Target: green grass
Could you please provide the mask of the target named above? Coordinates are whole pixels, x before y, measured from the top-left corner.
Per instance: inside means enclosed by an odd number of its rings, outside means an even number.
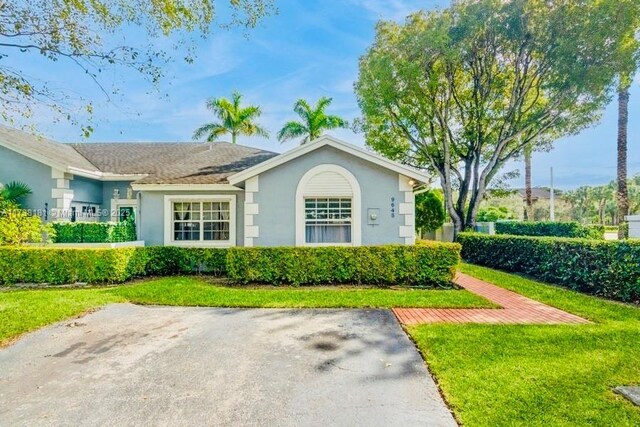
[[[506,425],[549,426],[640,426],[640,409],[611,391],[617,385],[640,385],[640,308],[603,300],[498,271],[471,265],[463,265],[461,269],[466,273],[548,304],[590,319],[595,324],[578,326],[430,325],[410,327],[408,331],[423,353],[432,371],[436,376],[446,398],[463,424],[469,426],[502,426]]]
[[[381,308],[404,307],[494,307],[492,303],[467,291],[461,290],[427,290],[335,287],[274,287],[268,286],[251,288],[214,286],[197,278],[187,277],[165,278],[134,285],[117,288],[110,292],[134,303],[143,304],[194,306],[283,308]]]
[[[68,289],[46,289],[42,290],[12,291],[0,292],[0,346],[10,343],[15,337],[43,326],[75,316],[110,303],[126,301],[122,298],[110,293],[95,289],[74,290]]]
[[[356,288],[338,287],[326,288],[259,287],[253,288],[216,286],[196,277],[172,277],[139,282],[134,284],[112,288],[21,290],[0,292],[0,346],[5,345],[20,335],[51,323],[65,319],[113,302],[128,302],[140,304],[228,307],[311,308],[339,308],[343,307],[364,308],[417,307],[494,307],[489,301],[463,290],[433,290]]]

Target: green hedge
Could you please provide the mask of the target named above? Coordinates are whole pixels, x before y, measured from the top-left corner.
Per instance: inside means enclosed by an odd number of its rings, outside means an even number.
[[[179,248],[173,247],[146,247],[107,249],[70,249],[26,247],[0,247],[0,284],[29,283],[65,284],[74,283],[108,284],[121,283],[132,278],[147,276],[164,276],[197,272],[221,275],[226,272],[226,250],[222,249]]]
[[[232,280],[242,283],[256,282],[274,284],[313,285],[350,283],[372,285],[408,285],[450,287],[460,256],[460,247],[456,244],[433,244],[410,246],[332,247],[300,248],[287,247],[269,248],[230,248],[227,259],[227,273]]]
[[[112,243],[133,241],[137,240],[135,224],[133,220],[117,222],[56,222],[52,223],[54,229],[56,233],[54,243]]]
[[[600,241],[585,239],[509,236],[498,235],[491,236],[474,233],[460,233],[458,238],[462,246],[462,256],[464,260],[476,264],[530,275],[544,281],[565,286],[578,291],[628,302],[640,302],[640,242],[616,241]]]
[[[544,236],[555,237],[584,238],[604,240],[604,226],[586,226],[576,222],[529,222],[506,221],[502,222],[496,222],[495,227],[496,234],[516,235],[521,236],[536,236],[540,237]]]
[[[0,284],[29,283],[61,284],[82,282],[96,284],[120,283],[135,277],[152,276],[163,276],[199,272],[221,275],[227,274],[231,280],[237,283],[255,282],[273,284],[312,285],[344,283],[378,285],[416,285],[450,287],[460,256],[460,246],[456,244],[441,244],[434,243],[412,246],[340,247],[302,248],[251,248],[209,249],[166,247],[150,247],[103,249],[70,249],[23,247],[0,247]]]

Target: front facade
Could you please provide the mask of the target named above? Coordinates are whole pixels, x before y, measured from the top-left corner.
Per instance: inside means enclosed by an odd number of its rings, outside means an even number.
[[[293,246],[411,244],[415,243],[414,188],[427,182],[428,175],[328,136],[281,154],[224,143],[139,143],[61,144],[3,127],[0,132],[0,184],[16,180],[28,183],[34,192],[25,201],[25,206],[50,221],[115,221],[134,216],[139,238],[147,245],[163,245],[201,247],[258,246]]]

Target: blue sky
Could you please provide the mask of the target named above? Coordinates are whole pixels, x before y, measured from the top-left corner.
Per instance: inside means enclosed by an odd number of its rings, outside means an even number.
[[[198,58],[191,66],[179,60],[172,64],[158,91],[149,93],[149,86],[133,73],[108,74],[104,76],[107,82],[117,81],[122,88],[122,94],[109,103],[94,84],[68,65],[54,64],[37,59],[18,58],[22,67],[33,76],[51,81],[62,88],[86,94],[95,101],[95,132],[88,141],[189,141],[194,128],[212,119],[204,104],[206,99],[213,96],[229,96],[233,89],[245,94],[246,102],[259,105],[264,109],[261,123],[271,131],[272,139],[242,138],[240,143],[274,151],[282,151],[296,146],[295,142],[280,144],[273,137],[285,121],[296,118],[291,108],[296,99],[303,98],[314,101],[322,95],[334,98],[331,112],[349,119],[358,118],[359,112],[352,86],[357,76],[358,59],[373,41],[375,22],[380,19],[402,20],[404,16],[420,8],[434,8],[448,5],[449,1],[368,0],[316,1],[275,0],[279,13],[266,18],[258,28],[246,34],[241,30],[216,30],[207,40],[198,40],[196,47]],[[581,185],[605,183],[615,178],[616,106],[615,101],[605,112],[600,123],[578,135],[558,141],[551,152],[534,154],[534,185],[548,185],[549,167],[554,166],[557,187],[570,188]],[[629,174],[640,172],[639,124],[640,86],[636,80],[631,92],[629,136]],[[33,120],[42,133],[56,140],[70,142],[79,140],[79,131],[66,122],[53,123],[49,114],[41,113]],[[363,137],[348,130],[338,130],[333,135],[363,146]],[[521,164],[513,162],[504,171],[522,168]],[[513,187],[524,185],[522,177],[512,182]]]

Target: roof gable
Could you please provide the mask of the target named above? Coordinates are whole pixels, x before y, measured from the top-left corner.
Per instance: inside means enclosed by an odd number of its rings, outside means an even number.
[[[330,146],[338,150],[391,170],[424,183],[429,182],[430,177],[423,172],[368,151],[354,145],[328,135],[324,136],[279,155],[233,175],[227,177],[230,184],[235,185],[261,173],[274,168],[326,146]]]
[[[0,145],[22,155],[30,158],[51,167],[65,171],[69,168],[74,168],[78,170],[93,173],[98,173],[98,168],[70,146],[56,142],[46,138],[4,126],[0,126]]]

